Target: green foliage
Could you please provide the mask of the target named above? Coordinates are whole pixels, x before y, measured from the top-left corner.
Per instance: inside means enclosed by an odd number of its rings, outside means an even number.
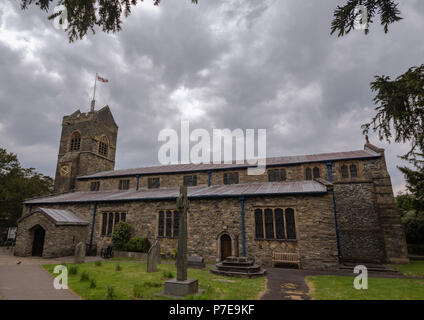
[[[69,275],[76,275],[78,272],[78,267],[76,266],[70,266],[68,272]]]
[[[170,272],[172,277],[176,272],[176,266],[172,262],[158,265],[159,272],[147,273],[145,262],[120,262],[122,269],[119,273],[115,271],[116,262],[103,262],[103,266],[99,268],[95,266],[94,262],[89,262],[82,264],[78,264],[79,273],[84,271],[90,274],[90,278],[96,278],[96,288],[89,288],[90,282],[81,282],[79,275],[68,276],[68,285],[70,289],[84,299],[89,300],[102,300],[106,299],[106,289],[108,285],[114,287],[115,300],[127,300],[136,299],[136,295],[143,299],[156,300],[161,300],[167,298],[159,294],[164,285],[163,272]],[[194,297],[194,299],[201,299],[204,294],[211,300],[251,300],[258,299],[259,295],[266,291],[266,278],[262,277],[249,279],[243,278],[230,278],[232,282],[222,281],[218,279],[228,279],[211,273],[209,267],[205,269],[188,269],[188,278],[198,279],[200,288],[206,291],[202,295]],[[54,277],[58,275],[53,273],[55,264],[47,264],[42,266]],[[134,295],[134,284],[138,284],[136,291]],[[213,288],[213,290],[207,289],[209,287]]]
[[[162,283],[150,281],[145,281],[147,282],[138,283],[134,284],[133,291],[133,296],[136,298],[145,298],[147,297],[146,293],[146,289],[151,288],[157,288],[162,286]]]
[[[12,153],[9,153],[4,149],[0,147],[0,230],[17,225],[17,220],[20,216],[22,212],[22,204],[25,199],[50,194],[53,189],[53,179],[37,172],[32,168],[22,168],[16,155]]]
[[[118,262],[115,266],[115,271],[121,271],[122,269],[122,268]]]
[[[406,236],[407,244],[422,244],[424,249],[424,211],[420,205],[420,201],[419,201],[411,194],[401,194],[396,197],[397,204]],[[420,246],[416,247],[412,247],[409,245],[408,250],[409,253],[421,254]]]
[[[165,279],[170,279],[174,278],[174,273],[171,271],[163,271],[162,273],[162,277]]]
[[[424,288],[422,279],[376,278],[368,277],[368,290],[356,290],[353,285],[354,277],[344,276],[308,276],[306,280],[312,282],[314,290],[312,292],[312,298],[315,300],[424,300]]]
[[[89,281],[89,276],[88,272],[84,271],[83,271],[81,275],[80,280],[81,282],[88,281]]]
[[[69,25],[67,31],[70,42],[84,38],[89,30],[95,33],[94,29],[97,25],[103,32],[110,32],[115,33],[121,30],[122,20],[122,16],[127,17],[130,15],[132,6],[137,5],[138,0],[107,0],[79,1],[59,0],[55,1],[51,0],[21,0],[21,5],[22,9],[26,9],[32,4],[34,4],[44,11],[48,12],[51,4],[52,7],[62,4],[67,8]],[[50,20],[60,15],[60,12],[49,16],[48,19]],[[152,0],[155,5],[159,5],[160,0]],[[198,0],[192,0],[193,3],[197,3]]]
[[[100,261],[95,261],[95,266],[98,267],[102,266],[102,262]]]
[[[362,126],[364,134],[367,136],[370,130],[378,133],[380,140],[385,140],[390,142],[392,138],[396,142],[409,142],[411,146],[410,150],[400,158],[408,161],[414,166],[416,170],[406,167],[398,167],[405,176],[407,189],[414,196],[413,206],[416,211],[424,211],[424,162],[423,158],[424,154],[424,64],[418,67],[412,67],[405,73],[393,80],[387,76],[376,76],[375,81],[371,83],[371,89],[378,94],[374,98],[376,114],[371,121]]]
[[[119,249],[125,249],[126,244],[127,244],[131,237],[131,227],[128,223],[121,221],[116,225],[112,234],[112,243]]]
[[[403,216],[401,220],[405,231],[407,243],[414,244],[424,244],[424,212],[420,212],[410,211]]]
[[[96,288],[97,286],[95,279],[90,279],[90,284],[89,288],[92,289]]]
[[[367,8],[368,14],[368,24],[372,23],[375,16],[379,13],[381,23],[384,27],[384,32],[387,33],[389,25],[402,19],[399,15],[398,3],[392,0],[347,0],[346,4],[342,6],[337,6],[334,12],[334,18],[331,24],[331,35],[337,31],[339,37],[349,33],[354,27],[355,21],[361,13],[355,11],[358,5],[363,5]],[[368,34],[369,29],[365,29],[365,34]]]
[[[125,246],[125,250],[132,252],[136,252],[147,253],[150,248],[151,245],[149,240],[147,238],[143,238],[133,237],[135,238],[131,238]]]
[[[109,285],[107,287],[107,293],[106,295],[107,299],[111,300],[115,299],[116,295],[114,289],[114,287]]]

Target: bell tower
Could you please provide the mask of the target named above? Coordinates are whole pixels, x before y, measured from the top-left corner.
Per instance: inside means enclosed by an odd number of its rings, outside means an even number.
[[[85,175],[103,171],[107,171],[114,170],[118,127],[108,106],[96,111],[92,108],[91,112],[81,113],[79,109],[72,114],[63,117],[62,126],[54,188],[54,193],[61,193],[73,191],[75,187],[75,180],[77,176]]]

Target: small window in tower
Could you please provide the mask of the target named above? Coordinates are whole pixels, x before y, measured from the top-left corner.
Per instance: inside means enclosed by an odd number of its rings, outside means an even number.
[[[70,146],[70,151],[78,151],[80,150],[81,140],[81,136],[78,132],[74,132],[71,137]]]
[[[99,142],[99,147],[98,151],[100,155],[107,156],[108,152],[108,140],[106,136],[103,136]]]
[[[314,167],[313,170],[313,175],[314,179],[320,178],[320,171],[318,167]]]
[[[342,179],[343,178],[347,178],[349,177],[348,168],[346,165],[343,165],[341,168]]]
[[[350,164],[350,172],[351,178],[357,178],[358,176],[357,169],[356,165],[352,164],[351,166]]]

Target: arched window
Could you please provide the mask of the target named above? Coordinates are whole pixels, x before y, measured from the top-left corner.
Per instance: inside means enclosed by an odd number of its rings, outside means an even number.
[[[72,151],[78,151],[80,150],[81,140],[81,136],[78,132],[74,132],[71,137],[70,143],[70,147],[69,150]]]
[[[100,155],[107,156],[108,152],[108,140],[106,136],[102,136],[102,137],[99,142],[99,147],[98,151]]]
[[[342,179],[343,178],[348,178],[349,176],[348,171],[348,167],[345,165],[344,164],[341,168]]]
[[[357,169],[356,165],[352,164],[351,166],[350,164],[350,172],[351,178],[357,178],[358,176]]]
[[[306,168],[305,175],[306,173],[306,180],[312,180],[312,172],[310,168]]]
[[[313,175],[314,179],[319,178],[320,178],[320,171],[318,167],[314,167],[313,170]]]

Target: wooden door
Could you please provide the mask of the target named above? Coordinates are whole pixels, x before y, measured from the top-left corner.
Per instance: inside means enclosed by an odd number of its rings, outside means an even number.
[[[231,240],[230,236],[229,236],[225,234],[221,236],[221,260],[223,260],[229,256],[231,256],[232,255]]]

